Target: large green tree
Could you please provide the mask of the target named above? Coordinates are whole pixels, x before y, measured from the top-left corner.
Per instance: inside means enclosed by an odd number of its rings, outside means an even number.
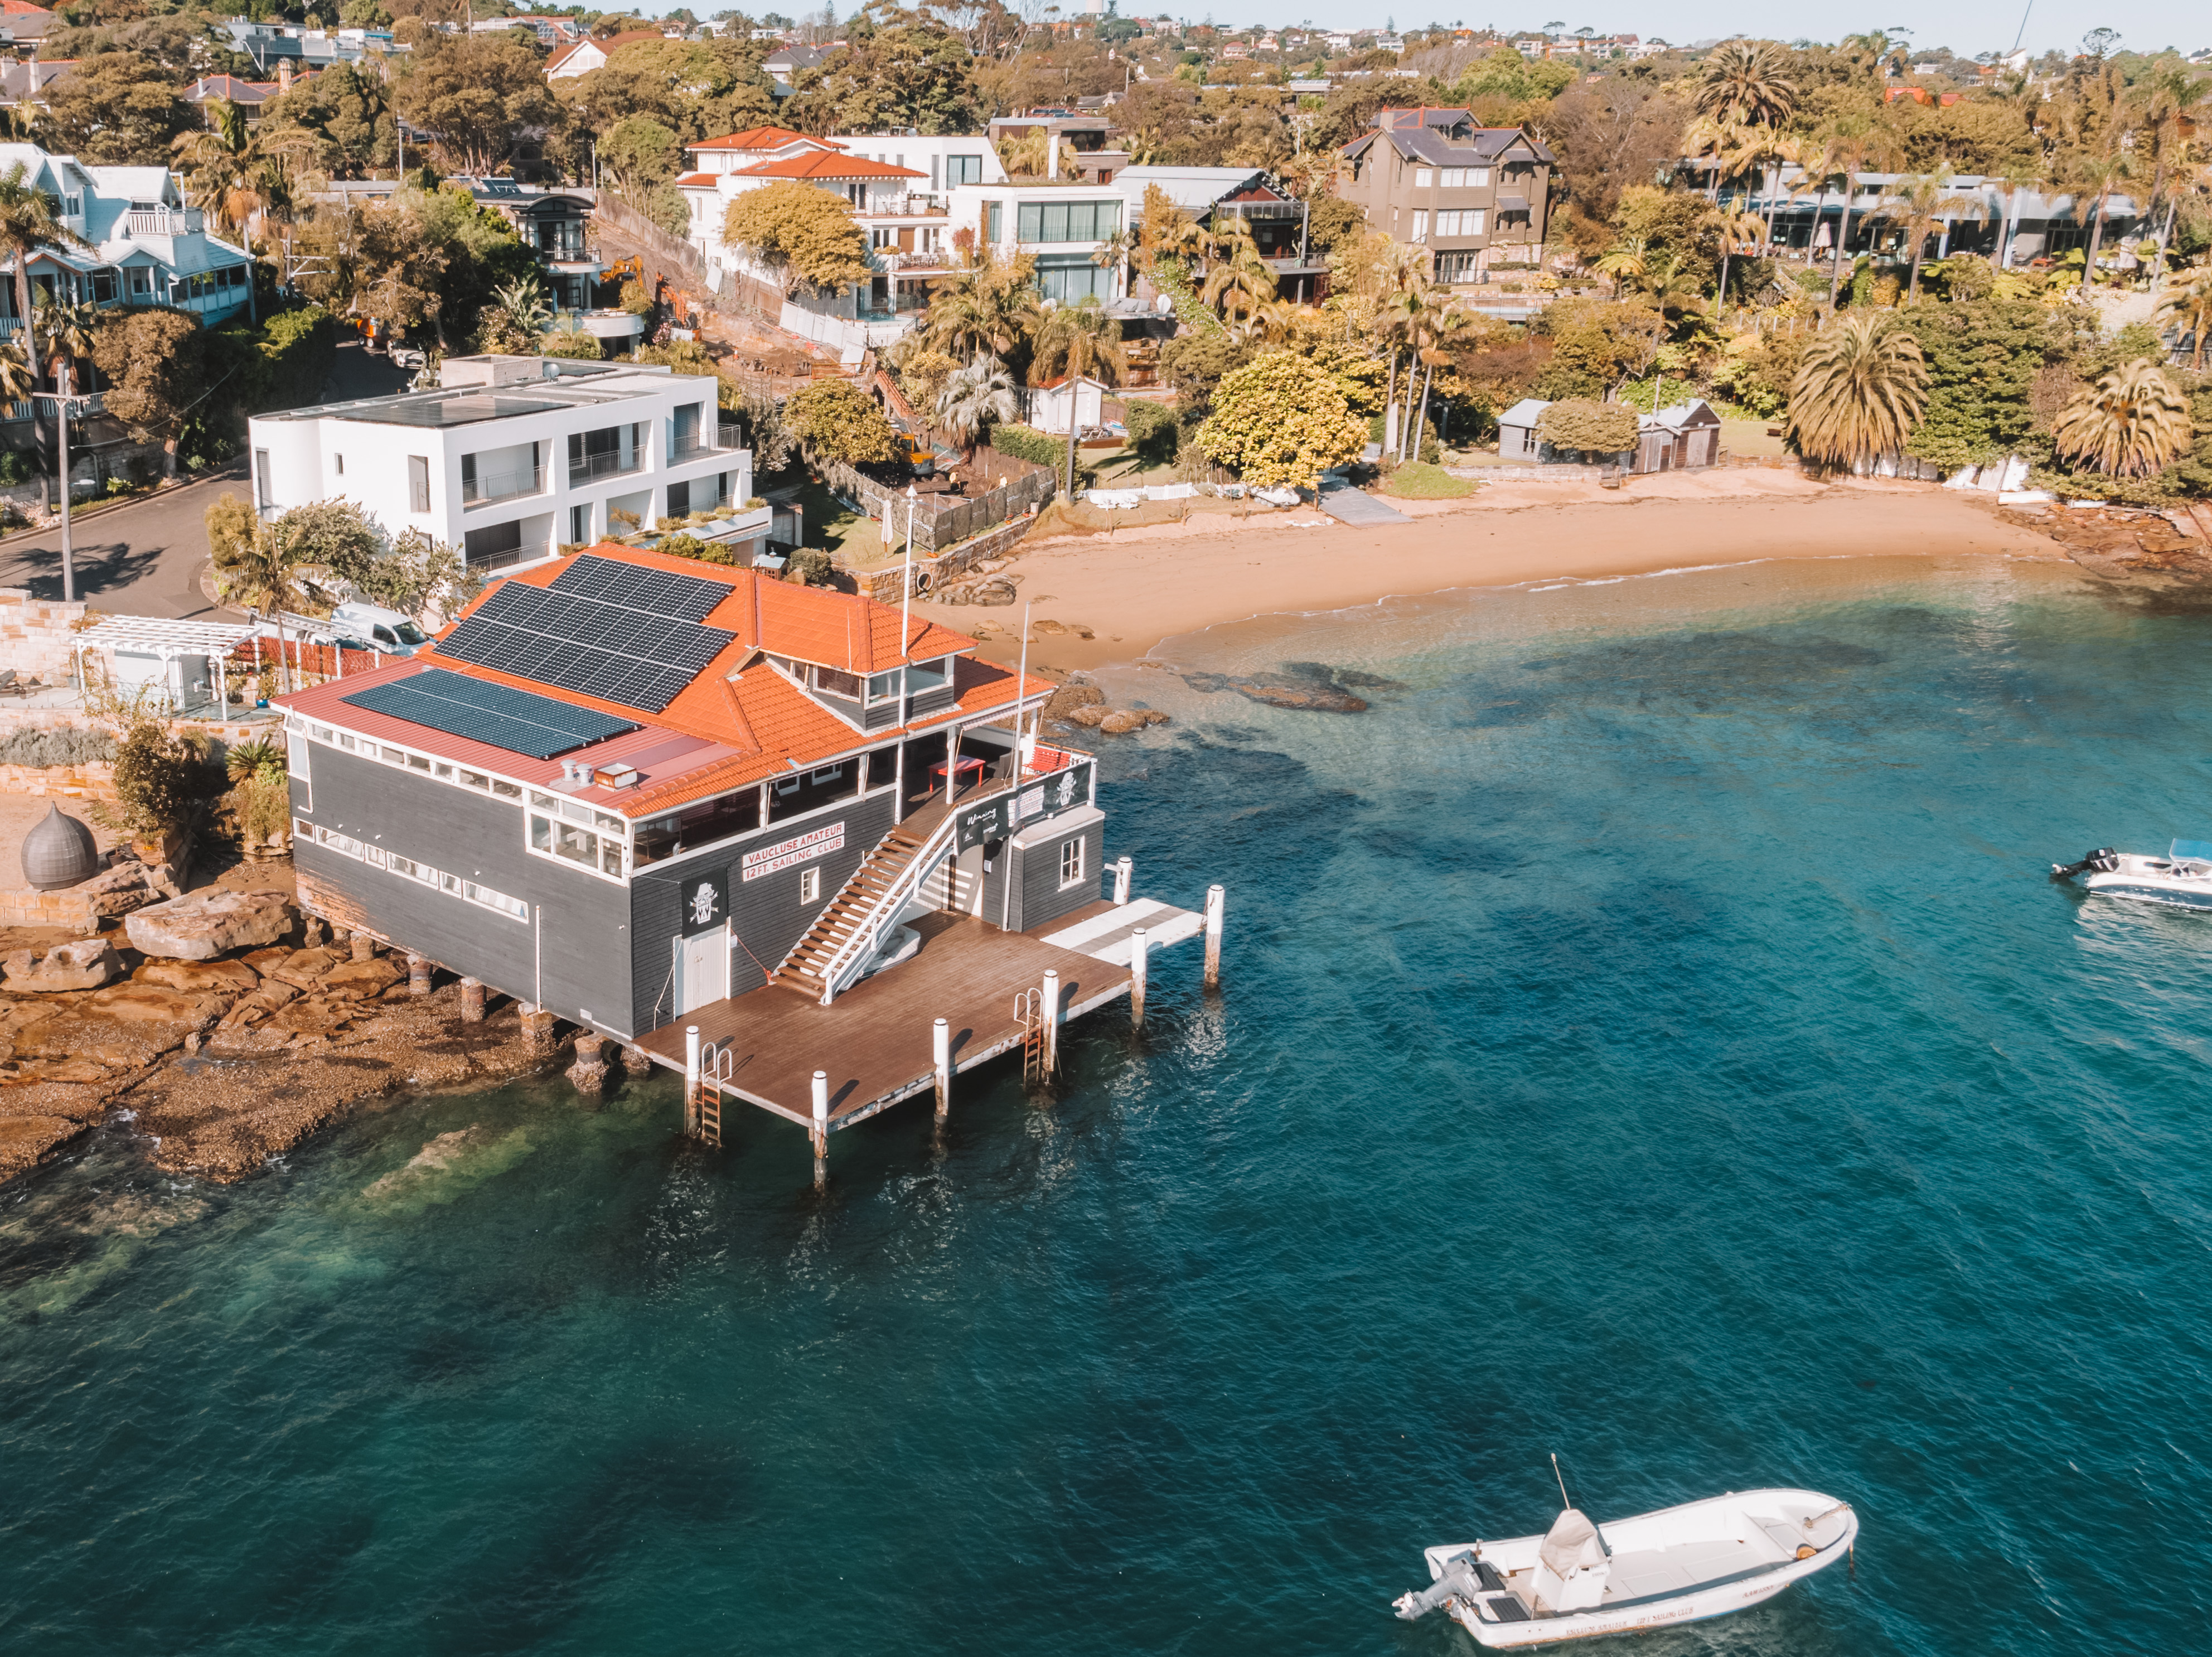
[[[574,117],[575,137],[586,140],[633,116],[647,116],[673,131],[681,143],[691,143],[775,119],[774,82],[761,67],[762,44],[724,36],[701,41],[655,39],[629,43],[615,52],[605,67],[563,83],[559,95]]]
[[[980,118],[972,54],[963,34],[942,23],[929,9],[910,10],[893,0],[873,0],[848,27],[848,43],[830,52],[821,64],[800,73],[784,118],[800,130],[817,134],[912,130],[931,136],[973,132]]]
[[[175,476],[179,439],[189,409],[207,389],[205,336],[196,316],[165,308],[106,314],[93,333],[93,360],[109,383],[104,397],[106,411],[128,426],[138,441],[155,440],[162,443],[165,473]]]
[[[343,63],[302,82],[263,105],[260,137],[265,144],[282,132],[296,132],[312,140],[314,164],[336,177],[361,178],[375,168],[393,166],[398,160],[396,127],[386,88],[379,78]]]
[[[1318,489],[1321,473],[1358,460],[1367,440],[1367,424],[1352,414],[1332,376],[1316,364],[1287,350],[1275,350],[1226,375],[1214,392],[1212,412],[1195,434],[1200,448],[1217,462],[1237,468],[1246,482],[1260,485],[1292,484]]]
[[[851,382],[841,380],[817,381],[793,393],[784,405],[784,419],[797,440],[816,458],[854,463],[880,462],[894,460],[899,452],[896,434],[876,401]]]
[[[44,125],[48,147],[94,165],[167,166],[174,138],[201,124],[197,111],[181,97],[183,81],[178,74],[134,52],[111,52],[83,60],[46,88],[47,113]]]
[[[410,125],[431,132],[447,167],[476,174],[494,172],[512,159],[525,136],[558,127],[563,114],[544,77],[540,58],[510,30],[495,34],[428,34],[408,57],[394,92],[394,104]]]
[[[2032,444],[2035,417],[2030,400],[2039,374],[2064,350],[2064,342],[2048,310],[2029,300],[1992,300],[1914,307],[1905,320],[1921,345],[1929,377],[1924,413],[1910,444],[1911,452],[1949,471],[1998,459]]]
[[[744,250],[777,276],[788,294],[807,286],[826,293],[867,279],[871,270],[866,237],[843,199],[817,186],[797,180],[783,180],[744,192],[732,201],[724,216],[724,241]]]

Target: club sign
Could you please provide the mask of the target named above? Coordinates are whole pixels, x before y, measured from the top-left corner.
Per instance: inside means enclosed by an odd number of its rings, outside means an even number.
[[[745,854],[740,863],[741,880],[748,882],[839,850],[845,845],[845,824],[841,821]]]

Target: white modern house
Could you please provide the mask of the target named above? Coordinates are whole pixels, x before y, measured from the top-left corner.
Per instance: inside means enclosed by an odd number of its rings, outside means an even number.
[[[1071,303],[1092,295],[1108,304],[1121,297],[1120,261],[1097,257],[1109,241],[1132,220],[1119,178],[1111,186],[1041,181],[960,187],[952,192],[950,217],[954,239],[968,230],[977,246],[988,246],[1002,258],[1020,252],[1035,256],[1037,283],[1046,299]]]
[[[753,464],[735,426],[719,422],[715,378],[677,375],[661,366],[523,356],[476,356],[447,360],[441,387],[254,417],[250,423],[254,502],[265,518],[309,502],[342,497],[357,502],[392,537],[411,529],[463,549],[471,569],[501,570],[528,564],[606,538],[673,529],[672,521],[713,515],[684,528],[695,537],[732,544],[743,564],[763,548],[773,511],[752,499]]]

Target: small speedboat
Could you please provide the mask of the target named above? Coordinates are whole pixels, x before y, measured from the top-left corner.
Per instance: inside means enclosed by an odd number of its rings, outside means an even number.
[[[2055,879],[2080,879],[2085,890],[2096,895],[2192,909],[2212,909],[2212,843],[2174,839],[2166,856],[2120,852],[2110,848],[2095,850],[2074,864],[2051,866]]]
[[[1597,1526],[1577,1508],[1566,1507],[1545,1535],[1431,1547],[1424,1551],[1433,1586],[1395,1600],[1397,1616],[1410,1621],[1441,1606],[1485,1648],[1520,1647],[1642,1631],[1720,1616],[1758,1604],[1850,1553],[1858,1528],[1849,1504],[1804,1489],[1768,1489],[1706,1499]]]

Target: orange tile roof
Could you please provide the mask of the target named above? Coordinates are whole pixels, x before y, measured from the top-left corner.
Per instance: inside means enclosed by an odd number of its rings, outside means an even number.
[[[630,791],[586,790],[589,798],[629,817],[644,817],[841,754],[897,735],[896,728],[863,734],[794,684],[764,657],[774,655],[866,676],[901,662],[901,612],[860,595],[786,583],[762,571],[708,565],[610,542],[585,549],[591,556],[726,582],[731,590],[706,617],[706,624],[728,630],[737,636],[659,715],[424,650],[411,661],[512,686],[717,745],[721,753],[697,769]],[[965,657],[975,641],[929,620],[913,618],[905,659],[925,661],[955,655],[955,707],[915,722],[907,730],[924,730],[1012,706],[1018,698],[1014,673]],[[505,579],[543,588],[574,561],[573,557],[553,560]],[[1050,693],[1051,682],[1032,676],[1021,694],[1034,698]],[[351,679],[301,694],[320,703],[322,690],[360,687]],[[495,583],[462,613],[472,613],[500,584]],[[289,698],[279,704],[315,710]]]
[[[810,152],[772,161],[738,171],[736,177],[808,180],[815,179],[843,180],[903,178],[916,179],[927,176],[919,171],[826,150]]]
[[[712,150],[756,151],[781,149],[797,142],[830,149],[842,148],[827,140],[773,125],[755,127],[686,146],[690,151]]]
[[[714,186],[717,175],[704,172],[695,172],[678,176],[673,182],[678,187],[709,187]]]

